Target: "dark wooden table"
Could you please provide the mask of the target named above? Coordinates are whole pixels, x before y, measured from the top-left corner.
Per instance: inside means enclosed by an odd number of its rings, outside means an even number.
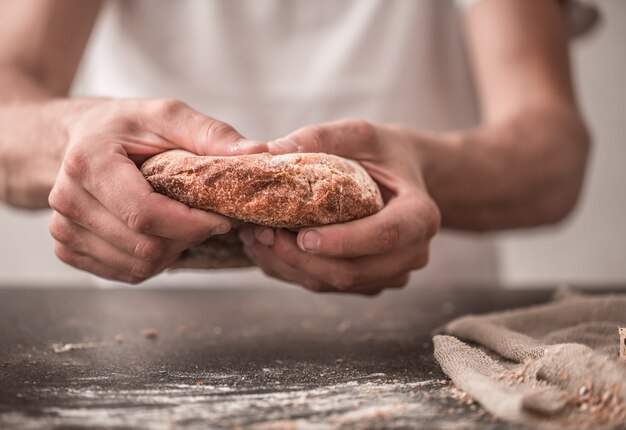
[[[430,331],[457,315],[515,307],[548,300],[550,291],[510,291],[470,288],[427,288],[386,293],[373,299],[313,294],[293,288],[214,290],[155,290],[138,288],[125,290],[0,288],[0,428],[130,428],[417,428],[499,428],[504,426],[479,407],[459,400],[433,358]]]

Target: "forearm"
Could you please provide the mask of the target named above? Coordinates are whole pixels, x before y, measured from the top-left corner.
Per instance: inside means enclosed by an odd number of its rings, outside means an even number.
[[[65,128],[70,113],[80,111],[83,101],[65,99],[100,6],[100,0],[41,0],[25,2],[0,2],[0,200],[19,207],[40,208],[47,206],[47,197],[61,162],[67,140]]]
[[[43,86],[26,74],[3,69],[0,73],[0,200],[14,206],[33,209],[48,207],[47,199],[63,157],[68,139],[66,125],[69,118],[88,102],[80,100],[56,98]]]
[[[468,131],[449,134],[420,143],[421,156],[424,161],[424,173],[429,191],[441,210],[443,227],[474,230],[492,230],[532,226],[556,222],[569,213],[577,200],[583,179],[589,144],[589,138],[582,121],[577,113],[570,109],[551,108],[526,112],[498,124],[484,126]]]

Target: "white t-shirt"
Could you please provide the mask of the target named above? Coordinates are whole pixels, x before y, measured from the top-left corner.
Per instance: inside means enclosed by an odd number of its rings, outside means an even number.
[[[249,138],[263,140],[279,137],[304,125],[350,117],[402,123],[427,131],[462,129],[476,124],[478,119],[471,77],[467,66],[458,8],[452,0],[132,0],[110,0],[101,13],[74,87],[74,94],[126,97],[171,97],[183,100],[201,112],[229,123]],[[497,255],[494,243],[485,236],[443,232],[433,240],[430,266],[414,275],[411,283],[431,286],[449,282],[480,283],[497,283]],[[216,272],[206,271],[194,276],[164,276],[168,284],[228,285],[273,283],[257,270]]]

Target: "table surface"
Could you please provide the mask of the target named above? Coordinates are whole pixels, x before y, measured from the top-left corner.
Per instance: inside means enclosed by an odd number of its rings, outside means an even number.
[[[121,289],[117,290],[9,288],[0,290],[0,428],[79,427],[214,428],[502,428],[505,424],[490,417],[481,407],[460,400],[434,360],[430,332],[456,315],[516,307],[549,300],[551,291],[512,291],[466,287],[392,291],[372,299],[334,295],[318,295],[292,288],[258,289]],[[73,346],[87,348],[62,351]]]

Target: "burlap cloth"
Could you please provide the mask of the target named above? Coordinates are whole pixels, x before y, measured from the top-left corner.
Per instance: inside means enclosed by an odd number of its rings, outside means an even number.
[[[539,427],[573,428],[626,427],[626,363],[619,360],[619,341],[618,326],[626,327],[626,296],[608,295],[597,296],[566,293],[559,293],[551,303],[526,308],[477,316],[471,315],[458,318],[447,324],[443,330],[446,334],[434,336],[435,357],[444,371],[458,388],[464,391],[495,416],[509,421],[529,423]]]

